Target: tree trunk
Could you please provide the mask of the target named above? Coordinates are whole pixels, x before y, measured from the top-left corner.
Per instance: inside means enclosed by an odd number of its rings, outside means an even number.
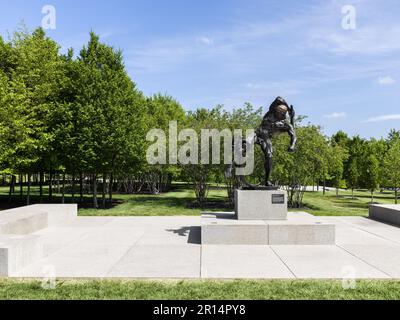
[[[65,202],[65,173],[63,173],[62,178],[62,204],[66,203]]]
[[[57,177],[57,193],[60,194],[61,193],[60,186],[60,175],[58,172]]]
[[[12,193],[12,188],[13,176],[11,176],[10,184],[9,189],[9,196],[8,200],[10,203],[11,199]]]
[[[398,202],[398,189],[399,188],[395,187],[395,203],[397,206]]]
[[[20,199],[24,198],[23,197],[23,176],[21,173],[19,176],[20,192]]]
[[[313,174],[312,181],[312,191],[315,192],[315,178]]]
[[[83,174],[81,171],[80,176],[80,203],[84,202],[83,201]]]
[[[326,180],[324,176],[323,183],[323,196],[325,196],[326,192]]]
[[[106,207],[106,175],[104,172],[103,176],[102,193],[102,208],[105,209]]]
[[[52,169],[50,169],[49,178],[49,196],[51,200],[53,196],[53,176]]]
[[[112,203],[113,189],[113,184],[114,180],[113,182],[114,176],[113,178],[113,173],[112,170],[110,174],[109,189],[109,203],[111,207]]]
[[[40,203],[44,202],[43,201],[43,189],[44,175],[43,171],[40,171],[39,176],[40,174],[39,181],[39,185],[40,199]]]
[[[13,175],[12,174],[10,183],[9,196],[9,202],[11,202],[12,197],[14,190],[15,182],[15,178],[17,178]]]
[[[28,173],[28,181],[27,196],[27,205],[30,205],[30,199],[31,183],[31,175],[32,174]]]
[[[96,209],[98,209],[97,192],[97,175],[95,174],[93,174],[93,207]]]
[[[371,203],[375,202],[374,201],[374,192],[375,191],[371,190]]]
[[[12,194],[16,193],[15,192],[16,178],[16,176],[14,175],[12,175]]]
[[[72,176],[72,184],[71,189],[72,201],[74,204],[75,200],[75,171],[73,171]]]

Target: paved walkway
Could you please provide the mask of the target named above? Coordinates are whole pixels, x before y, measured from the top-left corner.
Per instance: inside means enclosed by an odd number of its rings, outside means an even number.
[[[343,278],[349,277],[364,278],[400,278],[400,228],[381,223],[361,217],[322,217],[318,220],[335,223],[337,236],[336,246],[244,246],[200,245],[200,217],[79,217],[73,224],[60,228],[49,228],[36,233],[43,237],[46,257],[12,276],[17,277],[46,277],[55,272],[55,276],[62,278],[79,277],[90,278],[94,277],[107,278],[267,278]],[[304,213],[294,213],[300,215],[308,215]]]

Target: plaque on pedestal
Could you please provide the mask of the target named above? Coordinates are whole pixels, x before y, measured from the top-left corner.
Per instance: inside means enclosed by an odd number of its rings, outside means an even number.
[[[280,190],[236,190],[235,195],[235,208],[236,218],[239,220],[287,220],[287,192]]]

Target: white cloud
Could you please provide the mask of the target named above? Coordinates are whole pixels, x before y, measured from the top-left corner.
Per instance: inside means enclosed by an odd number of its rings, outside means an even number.
[[[190,34],[152,39],[144,43],[131,47],[127,53],[127,66],[142,74],[145,73],[153,73],[170,71],[182,64],[189,61],[193,63],[198,59],[207,59],[212,62],[218,59],[228,64],[234,65],[236,71],[245,70],[246,72],[252,68],[259,69],[261,62],[257,63],[253,60],[249,58],[248,46],[257,46],[259,52],[264,52],[271,49],[267,40],[269,36],[296,29],[305,22],[308,18],[298,18],[298,20],[284,20],[278,23],[265,22],[257,23],[246,21],[233,24],[222,30],[213,30],[211,35],[205,36]],[[266,57],[260,53],[264,62]],[[254,55],[254,51],[249,53]]]
[[[265,96],[273,95],[278,96],[283,96],[287,97],[296,95],[302,92],[304,88],[309,86],[310,84],[307,80],[301,81],[295,80],[291,80],[279,79],[275,81],[270,81],[254,83],[250,82],[245,84],[245,90],[243,91],[238,88],[233,88],[234,92],[230,93],[234,96],[236,92],[244,95],[242,96],[253,96],[253,97],[258,95]]]
[[[107,31],[106,32],[100,33],[99,36],[101,41],[105,41],[103,40],[113,37],[115,34],[113,32]]]
[[[213,61],[220,59],[222,63],[230,66],[234,65],[236,73],[242,72],[246,73],[264,67],[270,52],[271,59],[276,59],[275,50],[271,50],[271,41],[277,41],[273,37],[279,35],[282,39],[291,38],[281,49],[284,55],[297,54],[333,53],[338,56],[356,54],[371,59],[355,64],[349,59],[349,63],[333,64],[329,63],[314,70],[324,72],[323,67],[332,67],[335,74],[331,72],[320,75],[325,80],[334,81],[351,78],[377,78],[381,75],[389,72],[385,65],[397,63],[392,56],[387,59],[381,59],[380,54],[400,51],[400,42],[394,40],[400,38],[400,24],[393,23],[392,20],[377,22],[373,14],[378,6],[372,1],[354,0],[356,7],[362,7],[368,24],[360,24],[356,30],[347,31],[340,28],[341,14],[341,5],[335,1],[327,1],[322,4],[306,6],[307,10],[303,10],[301,14],[277,21],[256,21],[243,19],[232,24],[221,30],[208,30],[207,35],[197,34],[185,34],[175,37],[150,40],[146,43],[132,48],[128,54],[128,65],[140,73],[153,73],[159,71],[170,71],[188,61],[193,63],[198,59]]]
[[[334,119],[345,118],[347,117],[347,114],[344,112],[335,112],[324,116],[324,118],[330,118]]]
[[[394,78],[393,70],[400,68],[400,60],[396,54],[400,48],[400,43],[393,40],[400,37],[400,25],[397,21],[389,18],[378,23],[375,18],[360,16],[356,30],[347,31],[341,28],[341,5],[335,0],[305,6],[299,13],[277,21],[245,19],[228,23],[221,29],[205,29],[195,33],[185,32],[167,37],[147,39],[133,45],[127,53],[127,66],[137,78],[147,74],[166,75],[176,72],[181,79],[181,73],[188,71],[196,75],[196,81],[210,75],[221,80],[221,84],[200,82],[201,87],[211,86],[210,90],[215,97],[206,101],[201,97],[194,96],[189,100],[195,104],[215,104],[223,102],[227,105],[241,105],[243,101],[249,101],[256,105],[263,105],[278,95],[289,99],[311,89],[331,83],[335,85],[343,81],[366,82],[390,82],[386,77],[390,75]],[[330,113],[328,105],[322,114],[325,119],[345,119],[348,115],[344,112]],[[354,0],[355,4],[361,8],[360,13],[376,11],[366,7],[362,0]],[[346,97],[343,105],[347,105],[350,97]],[[373,2],[367,1],[372,7],[378,6]],[[291,61],[298,61],[296,66]],[[278,67],[284,71],[277,72]]]
[[[390,85],[394,83],[395,83],[395,79],[393,77],[389,76],[384,76],[386,77],[379,77],[378,82],[378,84],[383,85]]]
[[[211,38],[207,37],[199,37],[198,40],[200,43],[207,45],[212,45],[214,42],[215,41]]]
[[[357,23],[356,29],[352,30],[345,30],[338,25],[338,21],[342,16],[340,13],[342,6],[348,4],[346,0],[334,0],[326,2],[326,5],[316,6],[308,29],[305,31],[308,38],[308,45],[312,48],[318,49],[341,56],[345,56],[355,54],[362,56],[377,56],[384,54],[396,53],[400,51],[400,44],[397,40],[400,36],[400,25],[397,20],[391,19],[387,7],[396,5],[396,1],[386,0],[386,6],[380,3],[372,0],[366,0],[352,1],[356,11],[357,21],[364,23]]]
[[[246,87],[250,89],[254,89],[258,87],[256,84],[251,83],[247,83],[246,86]]]
[[[384,115],[370,118],[364,122],[368,123],[377,122],[391,121],[396,120],[400,120],[400,114],[392,114],[390,115]]]
[[[310,44],[316,48],[323,49],[338,54],[352,54],[352,53],[364,55],[377,55],[396,52],[400,51],[400,43],[394,40],[400,37],[400,26],[396,25],[382,24],[384,25],[375,25],[372,27],[359,28],[351,32],[340,30],[314,30],[311,35],[311,39]]]

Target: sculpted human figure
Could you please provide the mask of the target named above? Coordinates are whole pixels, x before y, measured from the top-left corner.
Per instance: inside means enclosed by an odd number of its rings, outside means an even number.
[[[289,106],[287,102],[281,97],[277,97],[271,105],[268,111],[264,117],[260,126],[256,129],[254,138],[252,139],[252,143],[258,144],[262,149],[265,158],[264,163],[265,174],[264,187],[272,188],[272,184],[270,178],[273,166],[273,150],[272,139],[275,134],[287,133],[290,137],[290,145],[288,149],[289,152],[294,152],[297,140],[294,125],[295,112],[293,106]],[[263,186],[253,185],[246,181],[246,177],[242,175],[236,175],[242,187],[249,189],[257,189]],[[249,141],[243,139],[242,146],[242,156],[245,156]],[[236,169],[242,166],[235,164]]]
[[[270,107],[269,110],[264,117],[260,126],[256,131],[256,138],[255,143],[261,146],[263,152],[265,157],[264,167],[265,169],[265,180],[264,182],[265,186],[272,186],[270,179],[273,166],[273,150],[272,139],[275,134],[288,133],[291,139],[289,148],[288,149],[289,152],[294,152],[297,140],[294,128],[294,122],[295,112],[293,106],[289,106],[287,102],[281,97],[277,97]]]

